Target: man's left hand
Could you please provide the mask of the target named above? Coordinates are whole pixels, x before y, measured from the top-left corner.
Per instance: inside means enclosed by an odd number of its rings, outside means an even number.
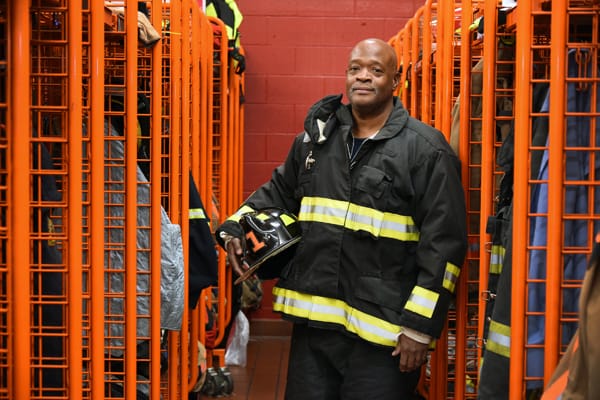
[[[400,355],[399,368],[401,372],[409,372],[414,370],[426,363],[429,345],[414,340],[403,334],[400,334],[396,347],[392,353],[392,356]]]

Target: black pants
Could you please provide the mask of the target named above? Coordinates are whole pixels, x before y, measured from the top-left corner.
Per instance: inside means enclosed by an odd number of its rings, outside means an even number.
[[[354,338],[337,331],[309,327],[305,324],[294,324],[292,335],[285,400],[407,400],[416,398],[415,391],[420,375],[420,369],[409,373],[402,373],[399,369],[399,356],[391,357],[392,349],[371,344],[359,338]]]

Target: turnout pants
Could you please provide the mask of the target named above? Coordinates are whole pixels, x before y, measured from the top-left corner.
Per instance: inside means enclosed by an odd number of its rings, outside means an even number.
[[[292,334],[285,400],[364,400],[368,399],[389,400],[410,400],[419,398],[415,391],[421,372],[420,368],[412,372],[402,373],[399,369],[399,356],[391,357],[392,349],[375,345],[334,330],[315,328],[302,323],[295,323]]]

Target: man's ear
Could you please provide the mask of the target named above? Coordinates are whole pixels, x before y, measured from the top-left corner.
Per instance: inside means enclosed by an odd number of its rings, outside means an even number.
[[[396,72],[393,79],[393,89],[395,90],[398,86],[400,82],[400,73],[398,72]]]

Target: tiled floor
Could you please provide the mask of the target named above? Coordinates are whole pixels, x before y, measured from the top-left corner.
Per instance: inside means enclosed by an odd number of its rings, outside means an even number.
[[[290,340],[290,336],[251,336],[248,343],[247,354],[247,364],[245,368],[234,366],[228,367],[232,375],[234,386],[233,394],[228,397],[220,397],[224,399],[247,400],[283,400],[285,387]]]

